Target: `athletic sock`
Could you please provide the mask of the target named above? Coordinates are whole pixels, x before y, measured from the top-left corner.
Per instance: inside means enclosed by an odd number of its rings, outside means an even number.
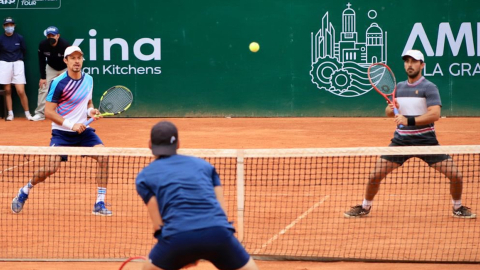
[[[106,194],[106,191],[107,189],[103,187],[97,187],[97,198],[96,203],[103,202],[104,202]]]
[[[13,112],[13,110],[9,110],[8,113],[8,115],[14,115]]]
[[[373,205],[373,201],[369,201],[365,199],[364,199],[362,204],[362,208],[366,210],[370,210],[371,206]]]
[[[459,209],[462,205],[461,200],[454,200],[452,199],[453,206],[454,210],[455,210]]]
[[[28,195],[30,190],[31,188],[32,190],[33,186],[30,181],[22,188],[22,190],[23,192]]]

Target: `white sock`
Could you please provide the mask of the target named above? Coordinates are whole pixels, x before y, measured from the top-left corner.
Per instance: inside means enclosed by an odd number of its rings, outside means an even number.
[[[453,207],[456,211],[458,209],[462,206],[461,199],[459,200],[453,200],[452,198]]]
[[[362,208],[367,210],[371,210],[370,209],[373,204],[373,201],[369,201],[365,199],[364,199],[362,204]]]
[[[100,202],[104,202],[106,194],[107,189],[103,187],[97,187],[97,198],[96,203]]]
[[[13,115],[13,110],[9,110],[8,113],[8,115]]]
[[[22,190],[25,194],[29,194],[30,189],[34,188],[33,187],[33,186],[29,180],[28,184],[23,187]]]
[[[25,116],[30,117],[31,117],[31,115],[29,111],[25,111]]]

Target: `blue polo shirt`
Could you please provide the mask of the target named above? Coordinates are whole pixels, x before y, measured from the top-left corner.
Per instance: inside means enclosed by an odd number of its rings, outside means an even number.
[[[0,35],[0,61],[10,62],[14,62],[19,60],[23,60],[26,50],[25,42],[24,41],[23,36],[14,32],[12,36],[8,36],[4,33]]]
[[[216,171],[213,165],[202,159],[194,157],[181,155],[173,155],[171,156],[158,159],[152,162],[139,173],[136,180],[136,184],[137,192],[146,204],[154,195],[157,199],[160,213],[164,223],[162,232],[162,236],[165,237],[182,232],[213,227],[224,227],[233,229],[233,226],[228,222],[227,217],[220,205],[217,199],[213,187],[221,185],[219,176]]]

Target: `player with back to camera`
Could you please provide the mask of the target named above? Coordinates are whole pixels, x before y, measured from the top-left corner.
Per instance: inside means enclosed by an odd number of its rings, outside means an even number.
[[[158,241],[149,254],[149,262],[145,263],[143,270],[154,270],[162,269],[167,270],[180,269],[196,263],[200,259],[208,260],[219,269],[224,269],[258,270],[256,264],[234,235],[234,227],[228,222],[222,188],[219,177],[214,166],[202,159],[194,157],[176,154],[179,144],[177,128],[171,122],[162,121],[152,127],[149,146],[156,159],[143,169],[138,175],[136,181],[137,192],[143,200],[146,205],[153,224],[154,234]]]
[[[51,147],[64,146],[104,147],[103,143],[96,134],[94,129],[83,124],[87,121],[87,116],[94,117],[98,116],[100,112],[93,107],[92,99],[93,83],[93,78],[89,75],[81,71],[83,63],[83,53],[79,47],[75,46],[69,46],[65,51],[64,56],[64,60],[67,66],[67,71],[61,74],[52,81],[46,100],[45,113],[46,118],[52,120],[52,135],[50,143]],[[45,166],[34,172],[33,176],[29,182],[19,190],[18,194],[12,201],[11,208],[14,213],[20,213],[22,210],[32,188],[39,183],[43,182],[48,177],[58,171],[61,161],[67,161],[68,156],[52,156],[46,162]],[[92,215],[111,216],[112,212],[106,208],[104,201],[106,195],[106,191],[108,179],[108,157],[104,156],[89,156],[97,161],[98,170],[96,175],[97,189],[97,199],[93,208]]]
[[[402,56],[405,70],[408,76],[408,80],[397,84],[395,104],[389,104],[385,110],[387,117],[393,117],[397,125],[404,125],[395,130],[393,138],[389,146],[393,147],[400,146],[432,146],[439,145],[436,136],[434,124],[440,117],[442,104],[437,86],[422,76],[422,71],[425,66],[423,54],[417,50],[409,50]],[[450,181],[450,191],[453,207],[452,216],[459,218],[476,218],[476,214],[472,213],[470,208],[462,205],[461,197],[463,186],[462,174],[456,166],[452,158],[444,153],[434,155],[398,156],[381,156],[378,160],[374,169],[370,174],[366,189],[365,196],[362,204],[354,206],[343,215],[348,218],[354,218],[369,215],[373,204],[373,200],[379,189],[381,181],[391,172],[401,166],[410,158],[417,157],[425,161],[428,165],[446,176]],[[393,110],[396,105],[400,113],[395,116]]]

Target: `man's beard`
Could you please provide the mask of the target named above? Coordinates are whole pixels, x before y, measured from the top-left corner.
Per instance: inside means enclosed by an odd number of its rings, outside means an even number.
[[[410,73],[407,72],[408,77],[413,79],[414,78],[415,78],[419,75],[420,71],[416,71],[418,72]]]

